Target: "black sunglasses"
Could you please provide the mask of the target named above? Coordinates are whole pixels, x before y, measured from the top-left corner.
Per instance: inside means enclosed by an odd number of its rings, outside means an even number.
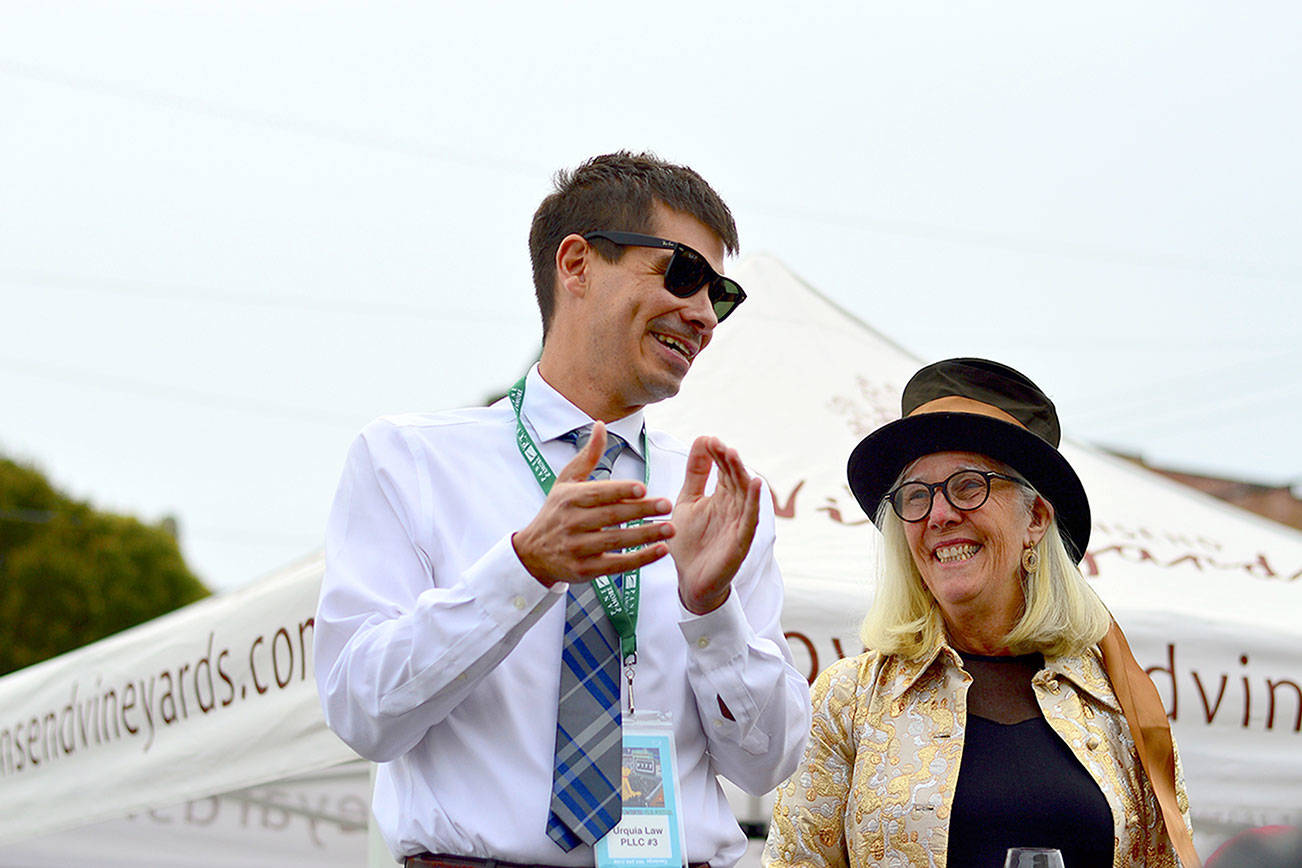
[[[737,282],[716,272],[701,253],[681,243],[649,235],[618,231],[599,230],[585,233],[584,240],[600,238],[620,246],[633,246],[672,250],[672,255],[664,274],[664,288],[678,298],[688,298],[704,287],[708,289],[708,296],[718,322],[725,320],[746,298],[746,294]]]

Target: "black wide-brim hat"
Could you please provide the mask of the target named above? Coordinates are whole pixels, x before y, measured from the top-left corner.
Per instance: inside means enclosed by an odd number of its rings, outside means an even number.
[[[879,506],[903,469],[915,459],[935,452],[956,451],[978,453],[1005,463],[1030,483],[1052,505],[1069,552],[1078,562],[1087,548],[1091,528],[1090,507],[1081,480],[1058,449],[1061,435],[1054,403],[1031,380],[1012,368],[980,358],[956,358],[934,363],[918,371],[905,386],[901,403],[903,417],[870,433],[852,450],[847,467],[849,486],[864,511],[876,521]]]

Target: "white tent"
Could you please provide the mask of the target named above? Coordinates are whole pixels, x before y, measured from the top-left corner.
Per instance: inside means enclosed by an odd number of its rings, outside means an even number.
[[[1203,842],[1233,825],[1302,821],[1302,535],[1068,439],[1062,448],[1090,494],[1094,525],[1083,571],[1112,610],[1141,664],[1150,668],[1169,713],[1186,774],[1197,829]],[[857,623],[868,602],[875,532],[845,485],[845,460],[862,435],[899,416],[899,391],[922,363],[806,286],[770,257],[748,260],[738,280],[756,291],[726,328],[721,328],[677,398],[651,410],[657,423],[675,432],[708,431],[722,437],[765,475],[786,519],[780,522],[777,554],[788,587],[783,621],[798,659],[813,673],[837,656],[858,654]],[[1052,397],[1054,383],[1039,382]]]
[[[342,769],[353,790],[332,792],[316,775],[356,758],[324,728],[310,673],[311,620],[323,564],[314,557],[235,594],[211,599],[0,680],[0,866],[40,865],[43,852],[66,854],[71,841],[131,837],[143,827],[226,809],[230,835],[247,835],[256,810],[279,812],[259,829],[303,828],[318,864],[357,864],[365,845],[357,841],[356,789],[365,778],[356,763]],[[1096,523],[1084,569],[1124,628],[1141,663],[1150,668],[1171,712],[1202,839],[1231,823],[1302,822],[1302,627],[1302,535],[1230,507],[1073,442],[1063,446],[1090,493]],[[869,601],[873,531],[844,484],[844,459],[863,433],[897,416],[899,390],[920,361],[835,307],[768,257],[744,262],[736,273],[752,296],[697,363],[680,397],[651,409],[654,422],[688,439],[697,431],[718,434],[765,474],[780,512],[778,554],[787,582],[786,626],[798,664],[811,675],[832,660],[861,651],[856,626]],[[187,846],[154,832],[137,836],[155,842],[152,862],[126,859],[121,864],[241,864],[240,846],[204,841],[198,861],[182,858]],[[331,824],[340,857],[326,862],[321,829]],[[259,847],[297,848],[293,835],[264,836]],[[101,822],[79,836],[65,831]]]

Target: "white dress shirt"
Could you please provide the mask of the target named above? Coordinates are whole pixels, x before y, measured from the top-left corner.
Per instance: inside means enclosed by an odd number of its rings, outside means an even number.
[[[315,674],[328,725],[359,754],[379,763],[373,809],[380,829],[395,858],[426,851],[556,865],[592,865],[593,850],[583,845],[566,854],[547,837],[564,614],[564,583],[547,590],[523,568],[509,538],[536,515],[545,497],[517,448],[512,407],[505,398],[490,407],[380,418],[363,429],[349,453],[328,523],[324,580],[315,625]],[[772,789],[794,771],[809,729],[808,683],[794,668],[779,623],[783,587],[773,556],[774,516],[766,490],[755,539],[724,606],[702,617],[682,609],[671,556],[643,568],[634,693],[638,709],[672,712],[680,776],[682,817],[689,861],[731,866],[745,850],[745,841],[715,776],[721,774],[755,795]],[[614,478],[643,478],[643,458],[650,458],[649,494],[675,500],[684,478],[687,449],[661,432],[647,432],[647,456],[640,455],[643,419],[640,411],[607,426],[631,445],[615,463]],[[522,416],[529,431],[556,472],[574,456],[575,448],[557,437],[593,420],[544,382],[535,365],[528,375]],[[736,720],[721,714],[720,698]]]

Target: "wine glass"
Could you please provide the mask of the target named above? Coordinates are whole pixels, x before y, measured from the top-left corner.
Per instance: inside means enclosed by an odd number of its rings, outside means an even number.
[[[1008,868],[1064,868],[1064,863],[1062,855],[1058,849],[1050,848],[1027,848],[1017,847],[1008,849],[1004,866]]]

